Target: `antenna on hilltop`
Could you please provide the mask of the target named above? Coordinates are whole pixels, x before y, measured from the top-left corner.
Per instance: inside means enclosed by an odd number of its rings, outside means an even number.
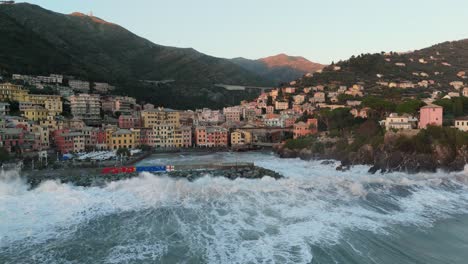
[[[93,17],[93,12],[91,10],[88,14],[88,16]]]

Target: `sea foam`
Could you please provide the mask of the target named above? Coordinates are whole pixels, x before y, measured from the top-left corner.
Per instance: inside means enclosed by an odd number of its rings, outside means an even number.
[[[209,263],[267,263],[271,262],[288,263],[309,263],[313,258],[310,245],[331,245],[341,242],[344,232],[351,230],[363,230],[380,234],[388,234],[392,226],[397,225],[420,227],[430,227],[435,221],[455,215],[468,213],[468,190],[466,184],[468,168],[462,172],[449,174],[441,172],[430,174],[423,173],[410,175],[404,173],[378,174],[372,175],[367,173],[368,166],[357,166],[346,172],[336,172],[334,164],[324,165],[317,161],[284,160],[269,154],[239,154],[236,159],[254,161],[257,165],[283,173],[287,179],[277,180],[266,177],[260,180],[238,179],[234,181],[220,177],[203,177],[193,182],[182,179],[173,179],[166,176],[143,173],[138,177],[110,183],[104,187],[79,187],[54,181],[47,181],[31,191],[17,172],[1,172],[0,189],[0,254],[3,247],[12,252],[17,247],[32,247],[46,243],[51,239],[58,240],[72,240],[78,229],[99,218],[127,213],[136,217],[131,220],[139,223],[146,214],[138,215],[144,211],[169,210],[168,222],[162,221],[158,226],[148,225],[148,232],[155,228],[173,228],[173,237],[181,237],[189,251],[199,254]],[[133,233],[145,236],[140,229],[129,231],[108,253],[104,262],[115,263],[138,260],[145,256],[151,260],[156,260],[171,250],[171,237],[151,237],[149,241],[134,241]],[[227,154],[221,159],[232,159],[232,154]]]

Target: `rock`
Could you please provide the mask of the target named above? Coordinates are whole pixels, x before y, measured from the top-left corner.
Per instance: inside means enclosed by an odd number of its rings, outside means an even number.
[[[368,173],[375,174],[380,168],[379,167],[374,165],[374,166],[371,167],[368,171]]]
[[[281,158],[294,158],[298,157],[298,153],[296,151],[288,149],[289,148],[284,148],[280,150],[279,150],[278,154],[279,154]]]
[[[313,158],[313,154],[312,150],[308,149],[302,149],[299,153],[298,155],[300,159],[305,160],[309,160]]]
[[[455,160],[454,154],[455,154],[451,147],[439,144],[436,144],[433,149],[433,157],[437,163],[437,164],[442,165],[446,165],[450,163]]]
[[[456,171],[462,171],[466,165],[468,161],[464,158],[466,157],[458,156],[457,157],[457,158],[446,166],[446,170],[451,172]]]

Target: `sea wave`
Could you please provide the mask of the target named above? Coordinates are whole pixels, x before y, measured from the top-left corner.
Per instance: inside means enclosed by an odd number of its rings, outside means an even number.
[[[260,180],[238,179],[234,181],[220,177],[203,177],[193,182],[143,172],[139,177],[110,183],[103,187],[79,187],[54,181],[48,181],[31,190],[17,172],[0,172],[0,259],[12,260],[17,251],[27,249],[29,254],[44,255],[44,245],[77,239],[88,240],[82,233],[101,234],[108,229],[118,233],[99,257],[104,263],[128,263],[134,261],[169,260],[174,250],[185,249],[184,259],[210,263],[309,263],[314,259],[312,246],[332,246],[342,242],[347,232],[359,230],[382,235],[391,235],[393,226],[431,227],[436,221],[460,214],[468,214],[468,165],[463,172],[449,174],[442,172],[431,174],[422,173],[413,175],[398,173],[372,175],[367,173],[368,166],[357,166],[346,172],[337,172],[332,164],[322,164],[318,161],[284,160],[268,154],[241,154],[236,159],[254,161],[257,165],[280,172],[288,178],[277,180],[267,177]],[[106,225],[111,223],[121,226],[122,230],[109,229]],[[57,254],[51,254],[49,260],[57,259]],[[222,156],[229,160],[233,156]]]

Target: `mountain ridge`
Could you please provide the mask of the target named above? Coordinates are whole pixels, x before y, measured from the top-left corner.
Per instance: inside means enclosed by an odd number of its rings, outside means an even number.
[[[269,86],[274,83],[225,59],[207,55],[190,48],[179,48],[160,45],[138,36],[121,26],[96,17],[80,13],[66,14],[57,13],[32,4],[21,3],[12,5],[0,5],[0,48],[0,74],[9,75],[15,73],[39,75],[47,75],[51,73],[58,73],[75,76],[80,79],[91,81],[103,81],[111,83],[119,87],[118,92],[134,96],[141,101],[145,101],[176,108],[190,108],[210,106],[220,107],[232,104],[243,99],[250,99],[254,94],[246,93],[230,93],[214,86],[217,83],[259,86]],[[169,80],[177,80],[161,87],[149,87],[138,82],[138,80]]]
[[[254,72],[263,77],[273,81],[278,84],[292,81],[308,73],[312,73],[325,67],[324,65],[310,61],[301,56],[291,56],[284,53],[279,54],[254,60],[252,60],[241,57],[230,59],[235,63],[248,70]]]

